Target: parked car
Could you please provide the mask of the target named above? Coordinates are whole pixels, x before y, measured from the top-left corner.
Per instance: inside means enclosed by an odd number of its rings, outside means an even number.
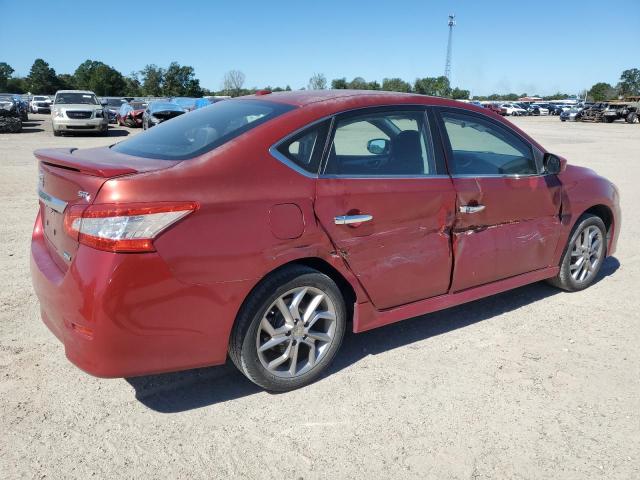
[[[173,97],[169,100],[173,103],[177,104],[187,112],[192,111],[196,109],[196,103],[200,98],[188,97]]]
[[[515,116],[522,116],[527,114],[527,112],[523,109],[518,106],[511,104],[504,104],[500,106],[505,109],[506,113],[506,115]]]
[[[549,110],[543,106],[538,104],[532,104],[530,107],[529,114],[539,116],[544,115],[549,115]]]
[[[15,95],[9,94],[0,94],[0,133],[19,133],[22,129],[22,125],[20,105]]]
[[[32,113],[51,113],[51,108],[52,100],[47,96],[33,96],[30,102],[29,106]]]
[[[52,112],[51,112],[53,135],[58,136],[70,132],[76,133],[81,132],[89,132],[98,133],[106,136],[108,133],[108,116],[105,112],[103,106],[92,91],[82,90],[59,90],[55,96]]]
[[[108,115],[108,119],[110,124],[117,124],[117,117],[121,107],[128,102],[127,100],[121,97],[104,97],[100,100],[106,102],[105,109]]]
[[[610,102],[603,112],[603,121],[607,123],[611,123],[619,119],[623,120],[627,123],[638,123],[638,116],[640,113],[640,101],[632,102],[634,101],[613,101],[615,102]]]
[[[7,98],[11,98],[12,107],[8,108],[4,108],[16,112],[22,122],[28,121],[28,104],[22,100],[21,96],[17,94],[7,93],[0,93],[0,96],[4,98],[3,102],[7,102]]]
[[[547,108],[548,108],[549,112],[549,115],[559,115],[563,112],[566,107],[565,105],[559,104],[549,104]]]
[[[568,110],[565,110],[560,113],[559,117],[561,121],[579,121],[582,115],[582,107],[575,107]]]
[[[142,125],[145,130],[165,121],[183,114],[186,111],[178,105],[174,103],[166,101],[157,101],[149,103],[143,114]]]
[[[132,101],[122,105],[116,117],[118,125],[125,126],[133,128],[138,127],[142,127],[142,118],[145,110],[148,104],[142,101]]]
[[[34,227],[31,249],[32,280],[45,324],[60,338],[70,361],[91,374],[107,377],[142,375],[225,363],[227,355],[249,379],[268,390],[283,391],[306,385],[322,374],[337,354],[348,323],[357,333],[546,279],[566,291],[582,290],[594,282],[606,256],[614,254],[620,228],[619,192],[610,181],[549,152],[515,125],[480,108],[445,99],[400,93],[329,90],[286,92],[232,99],[183,115],[107,148],[38,150],[40,207]],[[444,146],[444,156],[433,146]]]
[[[484,109],[485,108],[499,115],[507,115],[507,109],[499,105],[491,103],[484,105]]]

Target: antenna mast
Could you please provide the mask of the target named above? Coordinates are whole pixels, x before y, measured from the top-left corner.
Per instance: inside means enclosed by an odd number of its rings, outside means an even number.
[[[453,27],[456,26],[455,15],[449,15],[448,20],[449,32],[448,37],[447,52],[445,70],[444,76],[450,81],[451,79],[451,69],[452,47],[452,43]]]

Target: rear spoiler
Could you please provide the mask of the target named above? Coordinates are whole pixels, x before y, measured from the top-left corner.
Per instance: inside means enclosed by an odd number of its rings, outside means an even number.
[[[181,162],[135,157],[122,154],[113,151],[108,147],[101,147],[81,150],[74,148],[40,149],[34,152],[35,157],[41,162],[46,165],[75,171],[89,175],[108,178],[168,168]]]

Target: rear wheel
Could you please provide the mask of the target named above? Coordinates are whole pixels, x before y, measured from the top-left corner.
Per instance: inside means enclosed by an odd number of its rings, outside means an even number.
[[[562,258],[559,274],[549,282],[565,291],[578,291],[586,288],[592,284],[599,272],[606,255],[606,228],[601,218],[590,214],[585,214],[579,219],[574,228]]]
[[[61,132],[60,131],[55,129],[55,127],[52,127],[53,131],[53,135],[57,137],[61,136]]]
[[[331,278],[313,269],[302,266],[293,266],[272,274],[256,287],[242,307],[232,333],[229,348],[230,357],[239,370],[256,384],[270,391],[287,391],[301,387],[315,381],[332,361],[342,342],[346,325],[346,310],[341,292]]]
[[[627,123],[639,123],[639,121],[638,116],[636,112],[630,112],[625,119]]]

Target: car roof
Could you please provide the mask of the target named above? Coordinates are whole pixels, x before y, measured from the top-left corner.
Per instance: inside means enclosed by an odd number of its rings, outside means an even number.
[[[76,93],[87,94],[91,94],[95,95],[95,93],[91,91],[85,90],[58,90],[56,93],[56,94],[61,93]]]
[[[277,102],[302,107],[307,105],[325,102],[330,102],[338,108],[341,104],[351,103],[355,98],[364,100],[369,97],[375,104],[386,103],[410,103],[412,99],[417,103],[424,104],[459,106],[461,102],[442,98],[416,94],[369,90],[355,90],[341,89],[339,90],[308,90],[277,92],[247,96],[242,98],[252,98]]]

